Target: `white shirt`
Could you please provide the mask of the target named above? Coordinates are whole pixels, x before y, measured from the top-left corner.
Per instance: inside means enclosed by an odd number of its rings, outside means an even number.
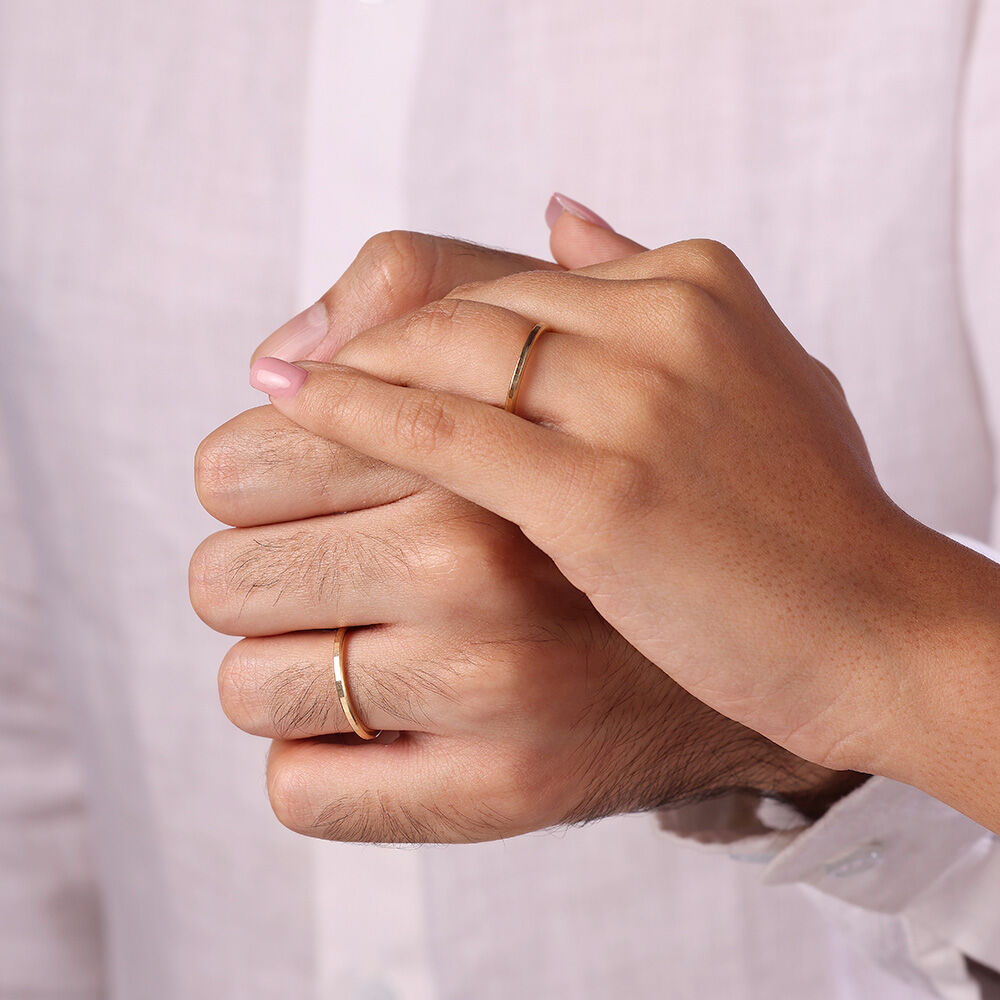
[[[701,838],[732,839],[717,857],[639,815],[480,846],[399,851],[306,841],[279,827],[263,795],[263,744],[232,730],[217,707],[214,671],[228,642],[198,624],[186,601],[188,553],[212,526],[191,493],[190,456],[206,431],[257,400],[245,383],[248,352],[268,331],[331,284],[368,234],[387,227],[427,228],[544,255],[543,209],[553,188],[578,196],[632,237],[652,245],[699,234],[721,238],[739,252],[792,332],[841,377],[889,495],[926,524],[982,540],[999,539],[994,475],[1000,396],[998,253],[1000,8],[996,0],[787,0],[622,0],[613,7],[581,0],[437,0],[137,3],[5,0],[0,5],[0,595],[0,998],[374,998],[645,997],[974,998],[980,991],[962,956],[1000,967],[1000,863],[992,836],[916,790],[871,780],[811,828],[745,837],[747,828],[691,813]],[[762,817],[780,826],[788,817],[766,806]]]

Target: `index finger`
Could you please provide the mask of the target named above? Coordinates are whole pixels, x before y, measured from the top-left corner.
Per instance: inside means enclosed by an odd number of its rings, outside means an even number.
[[[270,406],[261,406],[238,415],[211,433],[200,445],[195,456],[195,489],[204,508],[214,517],[228,525],[245,527],[285,522],[379,506],[397,501],[427,486],[426,480],[306,431]]]
[[[456,394],[388,383],[367,372],[342,365],[307,362],[298,366],[277,364],[295,381],[288,390],[271,393],[274,407],[308,431],[425,478],[520,526],[529,538],[536,539],[545,527],[552,530],[551,515],[560,509],[560,486],[576,487],[582,480],[596,475],[594,455],[565,433],[527,420],[494,406]]]

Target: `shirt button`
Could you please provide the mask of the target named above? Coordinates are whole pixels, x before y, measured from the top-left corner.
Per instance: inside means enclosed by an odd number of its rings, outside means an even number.
[[[844,855],[827,863],[825,869],[828,875],[838,878],[842,878],[863,873],[875,867],[882,861],[884,852],[881,843],[873,842],[855,849]]]
[[[753,852],[744,853],[738,852],[729,852],[730,859],[738,863],[751,864],[767,864],[776,857],[778,852],[773,851]]]

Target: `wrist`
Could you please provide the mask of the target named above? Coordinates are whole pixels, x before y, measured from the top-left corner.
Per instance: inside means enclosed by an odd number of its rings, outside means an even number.
[[[752,765],[748,773],[748,785],[762,795],[788,803],[807,819],[814,822],[820,819],[831,806],[865,782],[871,775],[851,770],[834,770],[798,757],[775,744],[769,743],[760,750],[756,763]]]
[[[893,698],[885,702],[893,720],[887,731],[891,735],[872,762],[874,771],[912,785],[944,801],[993,829],[1000,827],[1000,805],[996,804],[997,795],[982,795],[983,782],[996,788],[1000,753],[1000,564],[949,538],[920,526],[924,548],[920,564],[920,583],[914,603],[920,614],[910,616],[909,641]]]
[[[849,770],[835,770],[799,757],[755,732],[719,717],[727,729],[721,736],[717,733],[702,753],[692,755],[692,761],[702,761],[696,769],[698,779],[688,799],[704,799],[734,792],[747,792],[788,803],[811,822],[820,819],[832,805],[866,781],[870,775]]]

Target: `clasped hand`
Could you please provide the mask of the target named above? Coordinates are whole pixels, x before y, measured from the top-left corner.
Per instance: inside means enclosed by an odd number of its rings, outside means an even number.
[[[192,602],[210,626],[246,638],[229,653],[219,674],[223,704],[234,723],[275,740],[268,766],[270,799],[280,819],[298,831],[339,839],[386,841],[481,840],[747,786],[789,798],[813,813],[858,778],[826,769],[867,769],[890,754],[903,724],[885,694],[905,687],[908,628],[922,609],[914,564],[933,536],[892,505],[877,482],[861,435],[835,378],[793,340],[732,252],[708,240],[677,244],[570,271],[449,241],[393,233],[370,245],[324,301],[319,359],[298,364],[257,358],[254,377],[271,391],[273,406],[245,413],[213,434],[199,450],[198,489],[208,511],[236,526],[203,542],[192,563]],[[364,746],[335,735],[347,732],[330,672],[331,627],[353,626],[348,651],[356,703],[368,726],[401,733],[394,742]],[[516,415],[501,408],[514,360],[536,322],[547,324],[523,380]]]

